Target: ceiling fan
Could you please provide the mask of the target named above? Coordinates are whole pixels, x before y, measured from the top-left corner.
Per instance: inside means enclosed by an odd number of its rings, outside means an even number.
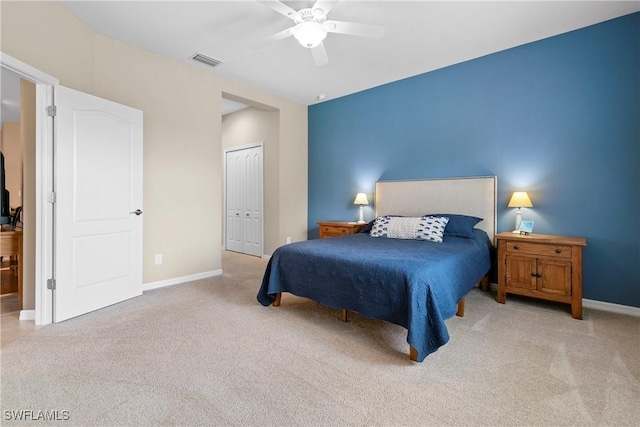
[[[310,49],[315,63],[319,66],[327,64],[329,60],[323,42],[328,33],[334,33],[374,38],[381,38],[385,32],[385,26],[331,20],[327,20],[327,15],[338,0],[317,0],[311,8],[305,8],[297,11],[277,0],[256,0],[294,21],[295,25],[262,40],[260,45],[294,36],[302,46]]]

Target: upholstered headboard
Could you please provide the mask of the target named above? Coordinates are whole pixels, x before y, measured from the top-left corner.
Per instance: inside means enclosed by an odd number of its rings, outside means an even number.
[[[496,200],[497,196],[497,177],[492,175],[487,177],[471,177],[397,181],[380,181],[376,182],[375,199],[375,216],[390,215],[419,216],[432,213],[440,213],[461,214],[479,217],[484,219],[475,227],[485,231],[493,243],[497,228]]]

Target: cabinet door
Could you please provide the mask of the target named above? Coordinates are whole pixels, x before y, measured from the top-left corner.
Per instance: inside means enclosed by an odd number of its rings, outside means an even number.
[[[508,288],[518,288],[530,290],[536,290],[536,258],[519,256],[506,256],[506,283]]]
[[[538,282],[537,280],[538,291],[556,295],[569,296],[571,295],[571,263],[566,261],[538,259]]]

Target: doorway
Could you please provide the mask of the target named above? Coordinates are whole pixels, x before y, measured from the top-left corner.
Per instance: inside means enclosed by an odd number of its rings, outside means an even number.
[[[225,244],[226,249],[233,251],[261,257],[263,253],[263,146],[261,142],[256,145],[248,146],[225,150],[225,217],[226,221]]]
[[[26,179],[31,178],[34,196],[33,207],[28,211],[25,198],[25,212],[32,212],[33,218],[24,215],[25,231],[32,230],[34,243],[31,248],[24,247],[25,268],[35,272],[32,282],[24,284],[33,289],[29,300],[25,291],[25,305],[28,310],[22,310],[19,320],[35,320],[36,325],[50,324],[54,317],[54,298],[57,306],[61,301],[63,287],[81,289],[85,296],[85,308],[97,309],[100,304],[114,303],[99,293],[105,280],[112,282],[125,276],[121,274],[117,277],[112,276],[124,270],[134,272],[127,275],[129,287],[141,295],[142,275],[141,263],[142,249],[142,229],[139,217],[142,212],[142,151],[131,147],[142,147],[142,112],[102,99],[58,86],[58,80],[3,53],[0,59],[1,68],[15,72],[35,88],[32,115],[34,119],[33,132],[34,147],[32,171],[24,171],[25,194],[28,187]],[[73,217],[74,224],[82,223],[83,231],[87,231],[86,223],[95,223],[93,214],[99,203],[92,203],[85,196],[91,193],[96,183],[85,178],[93,176],[105,181],[100,196],[113,196],[113,184],[122,175],[121,181],[134,183],[133,196],[126,199],[133,204],[111,204],[113,197],[105,198],[110,208],[98,209],[103,213],[107,211],[110,223],[118,222],[118,230],[102,229],[92,235],[76,233],[80,228],[62,227],[64,221]],[[127,267],[121,259],[87,246],[97,241],[97,236],[106,234],[111,233],[111,243],[127,243],[129,261],[134,260]],[[73,252],[82,259],[71,264],[72,274],[68,274],[69,265],[54,261],[56,252],[65,254],[58,259],[63,260]],[[56,164],[64,160],[68,162],[71,155],[75,159],[84,159],[81,163],[63,164],[59,171],[74,171],[70,176],[53,170]],[[70,138],[63,138],[66,144],[53,144],[60,135],[69,135],[73,134],[73,153],[62,150],[69,146]],[[103,171],[105,162],[107,171],[115,164],[124,169],[114,178]],[[105,258],[111,259],[110,269],[91,268]],[[77,280],[56,283],[56,272],[72,277]],[[135,154],[134,158],[124,162],[120,157],[112,159],[114,153]],[[56,215],[55,211],[72,205],[73,197],[73,214]],[[131,229],[124,226],[133,222],[140,223]],[[60,244],[68,245],[70,241],[72,246],[61,249]],[[114,143],[122,149],[113,151]],[[69,197],[69,188],[76,192]],[[120,263],[114,270],[114,260]],[[63,186],[54,185],[58,179]],[[56,315],[56,321],[65,320]],[[31,255],[32,265],[27,264]]]
[[[35,102],[32,101],[30,118],[35,121],[32,131],[35,142],[28,167],[25,157],[24,183],[24,192],[28,190],[33,194],[29,199],[23,192],[23,202],[24,209],[22,219],[24,224],[23,241],[23,259],[24,271],[32,278],[24,277],[23,298],[24,306],[20,313],[19,320],[35,320],[36,326],[51,323],[51,307],[47,303],[47,279],[51,273],[50,255],[52,250],[51,210],[49,200],[52,189],[52,142],[53,128],[50,120],[42,120],[37,117],[36,111],[46,111],[48,105],[52,104],[53,86],[58,84],[58,80],[10,56],[0,52],[0,65],[3,69],[17,74],[24,82],[28,82],[31,88],[35,87]],[[31,204],[27,203],[31,199]]]
[[[0,254],[1,272],[0,283],[0,293],[4,307],[14,307],[18,313],[22,308],[22,284],[20,279],[22,252],[22,234],[23,224],[21,219],[23,184],[23,145],[21,128],[24,124],[21,120],[21,92],[22,80],[19,75],[12,71],[2,68],[0,81],[1,85],[1,100],[0,151],[2,155],[0,175],[2,204],[2,211],[0,215],[2,250]],[[13,304],[7,304],[7,299],[15,300]]]

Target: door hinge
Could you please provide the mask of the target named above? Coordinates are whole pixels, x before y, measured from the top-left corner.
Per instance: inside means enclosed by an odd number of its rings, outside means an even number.
[[[52,105],[47,107],[47,112],[48,116],[55,117],[57,113],[57,107],[54,105]]]
[[[56,280],[52,278],[47,280],[47,289],[51,290],[55,290],[56,288]]]
[[[49,200],[48,201],[49,203],[54,204],[56,203],[56,194],[55,192],[51,192],[49,196]]]

